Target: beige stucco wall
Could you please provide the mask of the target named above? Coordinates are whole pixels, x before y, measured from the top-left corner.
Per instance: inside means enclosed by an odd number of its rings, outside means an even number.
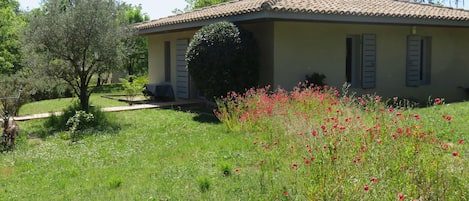
[[[346,35],[362,34],[366,33],[376,34],[377,46],[377,81],[375,89],[357,91],[364,93],[375,93],[388,97],[398,96],[408,98],[425,99],[429,96],[436,97],[444,97],[448,100],[462,100],[465,96],[464,91],[457,86],[469,87],[469,57],[467,53],[469,49],[469,29],[458,28],[428,27],[417,27],[417,35],[432,36],[432,72],[430,85],[417,87],[406,87],[405,83],[406,53],[407,36],[411,33],[411,26],[372,25],[304,22],[287,22],[275,22],[274,29],[274,86],[289,89],[297,85],[299,81],[303,81],[306,75],[314,72],[323,73],[327,76],[326,83],[340,88],[346,80],[345,70],[346,46]]]
[[[174,89],[176,85],[176,40],[181,39],[191,39],[196,31],[191,29],[190,31],[176,32],[160,34],[146,36],[148,37],[148,63],[149,67],[148,74],[150,83],[161,83],[165,81],[165,62],[164,45],[165,41],[169,41],[171,46],[171,83]]]
[[[242,27],[253,34],[256,40],[257,44],[259,48],[259,86],[262,87],[272,84],[274,75],[273,66],[274,59],[273,58],[274,36],[273,34],[274,22],[259,22],[255,23],[250,23],[242,25]]]
[[[148,36],[149,70],[149,83],[159,83],[163,82],[165,78],[164,57],[164,41],[170,41],[171,45],[171,83],[175,88],[176,84],[176,48],[175,43],[177,39],[191,39],[197,30],[193,30],[180,32],[175,32],[151,35]],[[273,22],[268,22],[264,23],[248,23],[241,25],[244,29],[252,32],[258,44],[259,48],[260,80],[259,85],[264,86],[273,83]],[[191,96],[196,97],[196,91],[191,89]],[[195,86],[192,82],[192,87]]]

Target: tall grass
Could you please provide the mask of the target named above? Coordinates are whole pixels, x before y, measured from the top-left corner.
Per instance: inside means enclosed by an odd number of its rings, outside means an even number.
[[[428,125],[416,111],[411,109],[397,98],[384,103],[380,96],[370,94],[358,97],[347,93],[347,87],[341,93],[334,88],[309,87],[298,87],[291,92],[280,89],[270,93],[268,88],[252,89],[244,94],[229,93],[225,98],[217,102],[218,106],[217,117],[232,131],[241,131],[247,133],[248,142],[257,149],[257,154],[261,159],[253,164],[252,170],[258,173],[259,190],[265,195],[267,200],[285,198],[303,200],[385,200],[408,199],[431,200],[435,199],[452,200],[468,200],[469,178],[467,148],[463,139],[448,138],[446,132],[457,132],[451,126],[454,117],[437,113],[432,118],[432,125]],[[437,105],[444,104],[440,99],[434,99],[431,104]]]

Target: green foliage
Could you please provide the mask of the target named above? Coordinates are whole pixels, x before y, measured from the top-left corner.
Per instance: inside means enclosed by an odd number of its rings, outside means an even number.
[[[122,179],[118,178],[114,178],[114,177],[110,179],[108,183],[109,183],[109,187],[112,189],[114,189],[118,188],[122,186]]]
[[[201,177],[197,179],[197,180],[199,187],[200,192],[205,193],[209,191],[212,183],[210,179],[211,178],[205,177]]]
[[[25,24],[24,18],[21,14],[19,8],[19,3],[15,0],[2,0],[0,3],[0,74],[13,74],[22,68],[21,67],[20,39],[19,41],[20,31]]]
[[[145,86],[144,85],[148,83],[148,78],[146,77],[140,77],[130,76],[126,79],[120,78],[121,83],[130,105],[132,105],[132,103],[138,95],[143,95],[144,88]]]
[[[251,34],[242,30],[233,24],[228,22],[221,22],[205,26],[195,33],[187,51],[186,59],[189,72],[195,83],[197,88],[201,90],[206,98],[211,100],[215,97],[225,96],[228,91],[244,91],[248,88],[256,86],[259,78],[258,61],[258,51],[255,40]]]
[[[130,37],[130,30],[126,26],[122,26],[122,14],[119,10],[118,2],[111,0],[72,0],[65,2],[61,0],[49,0],[44,2],[43,8],[44,12],[37,15],[30,15],[29,23],[24,32],[23,51],[30,56],[25,58],[25,63],[34,74],[44,74],[64,80],[72,88],[74,93],[79,99],[81,110],[88,111],[89,101],[89,97],[94,88],[90,86],[90,81],[94,75],[111,71],[119,66],[123,54],[122,42],[125,38]]]
[[[34,85],[31,84],[29,79],[27,79],[18,75],[13,75],[9,76],[5,75],[0,75],[0,98],[3,98],[0,100],[1,106],[0,111],[2,115],[8,115],[12,116],[17,114],[21,106],[31,101],[30,97],[34,92]],[[21,90],[21,95],[19,94]]]
[[[75,123],[78,123],[74,129],[76,131],[80,131],[87,130],[87,132],[91,132],[93,130],[102,131],[108,129],[112,130],[115,125],[109,120],[107,115],[103,112],[102,112],[100,107],[90,107],[88,112],[79,112],[77,115],[77,111],[81,111],[81,106],[75,103],[63,110],[63,114],[59,115],[54,115],[47,119],[44,123],[44,127],[47,128],[49,135],[55,132],[66,131],[73,127]],[[90,118],[84,118],[88,116]],[[45,137],[44,135],[40,137]]]
[[[197,9],[205,7],[222,3],[230,1],[228,0],[185,0],[187,4],[187,5],[183,10],[176,8],[177,9],[173,10],[173,13],[179,13],[186,12],[190,11],[194,9]]]
[[[90,113],[86,113],[85,111],[76,111],[74,116],[70,117],[67,121],[66,124],[69,128],[70,136],[73,142],[77,141],[81,136],[80,134],[82,134],[83,130],[87,128],[84,126],[94,120],[94,116]]]
[[[125,48],[123,62],[124,67],[129,75],[133,75],[142,76],[146,75],[148,70],[148,51],[147,46],[148,42],[146,37],[141,37],[135,36],[125,39],[123,47]],[[128,4],[123,3],[121,6],[124,13],[125,19],[127,24],[133,24],[147,21],[151,20],[147,14],[143,14],[141,5],[135,6]]]

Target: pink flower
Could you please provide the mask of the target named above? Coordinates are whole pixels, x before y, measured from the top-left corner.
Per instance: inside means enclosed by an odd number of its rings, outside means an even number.
[[[377,178],[373,177],[369,180],[373,183],[376,184],[378,182]]]
[[[286,191],[285,190],[284,195],[288,195],[289,193],[290,192]]]
[[[339,91],[338,90],[334,90],[334,94],[335,96],[339,96]]]
[[[405,199],[405,195],[401,193],[398,193],[398,196],[399,200],[404,200]]]
[[[442,100],[440,98],[436,98],[434,101],[436,105],[438,105],[442,103]]]
[[[459,144],[463,144],[464,142],[463,138],[462,140],[461,138],[459,141]]]
[[[457,152],[453,152],[453,154],[452,155],[456,157],[460,156],[459,155],[459,153]]]
[[[369,191],[369,186],[366,186],[365,184],[364,189],[365,191]]]

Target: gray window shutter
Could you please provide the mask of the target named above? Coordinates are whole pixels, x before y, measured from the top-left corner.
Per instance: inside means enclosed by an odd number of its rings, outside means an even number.
[[[363,45],[362,52],[363,50],[362,57],[362,88],[375,88],[376,86],[376,35],[374,34],[363,34],[363,39],[362,40]]]
[[[409,86],[419,86],[420,82],[420,71],[422,63],[421,62],[422,52],[421,47],[422,49],[422,37],[420,36],[416,36],[412,35],[407,37],[407,51],[406,72],[406,85]]]
[[[189,88],[190,87],[189,82],[189,74],[187,68],[187,64],[185,59],[185,55],[189,44],[189,40],[187,39],[179,39],[177,40],[176,41],[176,97],[179,98],[187,99],[190,97]]]

